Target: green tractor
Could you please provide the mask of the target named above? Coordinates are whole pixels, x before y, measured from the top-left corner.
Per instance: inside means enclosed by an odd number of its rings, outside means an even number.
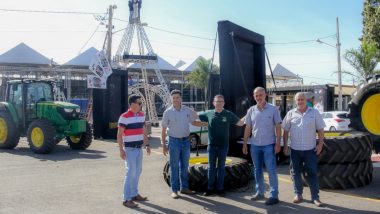
[[[85,149],[89,147],[92,141],[92,132],[91,127],[86,120],[80,118],[80,110],[79,106],[71,103],[54,101],[54,92],[56,94],[57,82],[49,80],[13,80],[8,82],[6,87],[5,102],[0,102],[0,149],[12,149],[16,147],[21,136],[26,137],[30,147],[35,153],[40,153],[44,154],[49,153],[54,149],[55,145],[65,138],[72,149]]]

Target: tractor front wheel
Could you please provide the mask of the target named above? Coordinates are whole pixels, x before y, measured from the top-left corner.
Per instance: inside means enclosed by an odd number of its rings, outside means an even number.
[[[8,112],[4,111],[0,111],[0,149],[12,149],[17,146],[20,136],[18,129],[10,114]]]
[[[90,125],[87,121],[86,124],[86,132],[84,132],[76,136],[70,136],[66,137],[67,142],[72,149],[77,150],[83,150],[89,147],[92,142],[92,130]]]
[[[51,152],[54,148],[56,144],[55,136],[56,132],[55,128],[52,124],[45,120],[34,120],[30,125],[27,132],[27,136],[29,145],[32,151],[36,153],[42,154],[46,154]]]

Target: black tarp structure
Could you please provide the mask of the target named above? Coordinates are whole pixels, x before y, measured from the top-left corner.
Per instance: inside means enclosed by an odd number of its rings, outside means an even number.
[[[93,89],[93,118],[94,138],[112,139],[116,139],[117,129],[117,123],[120,115],[128,109],[128,72],[125,70],[121,70],[113,69],[113,73],[107,80],[107,89]]]
[[[233,23],[229,21],[220,21],[218,24],[219,46],[220,66],[220,86],[214,83],[210,93],[210,98],[211,104],[214,95],[220,93],[225,97],[225,109],[232,111],[241,118],[245,115],[248,108],[254,104],[252,94],[253,88],[260,86],[266,88],[265,57],[265,40],[263,36]],[[237,143],[243,139],[244,128],[233,126],[230,130],[229,156],[233,156],[242,157],[242,144]],[[212,78],[215,81],[219,80],[216,76]],[[248,155],[248,160],[252,159]],[[218,87],[221,89],[217,92]]]

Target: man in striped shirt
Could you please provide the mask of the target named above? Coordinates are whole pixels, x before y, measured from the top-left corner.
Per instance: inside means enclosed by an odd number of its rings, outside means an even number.
[[[142,102],[139,96],[133,94],[128,98],[129,106],[128,111],[122,114],[119,119],[118,124],[117,142],[118,142],[120,153],[120,157],[125,160],[126,170],[124,185],[123,205],[130,208],[134,208],[138,206],[134,201],[146,201],[147,197],[141,196],[138,192],[138,185],[139,179],[142,169],[142,161],[143,157],[142,146],[145,145],[148,156],[150,153],[150,149],[145,129],[145,117],[141,109]]]

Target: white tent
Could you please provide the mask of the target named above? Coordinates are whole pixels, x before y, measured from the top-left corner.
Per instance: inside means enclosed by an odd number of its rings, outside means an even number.
[[[20,43],[20,44],[9,50],[1,55],[0,56],[0,64],[31,64],[46,65],[50,65],[51,61],[49,58],[36,51],[25,44],[24,43]],[[57,64],[54,61],[53,64]]]
[[[96,57],[96,53],[99,52],[96,48],[92,47],[91,47],[84,52],[80,54],[64,64],[64,65],[71,66],[86,66],[88,67],[93,59]]]

